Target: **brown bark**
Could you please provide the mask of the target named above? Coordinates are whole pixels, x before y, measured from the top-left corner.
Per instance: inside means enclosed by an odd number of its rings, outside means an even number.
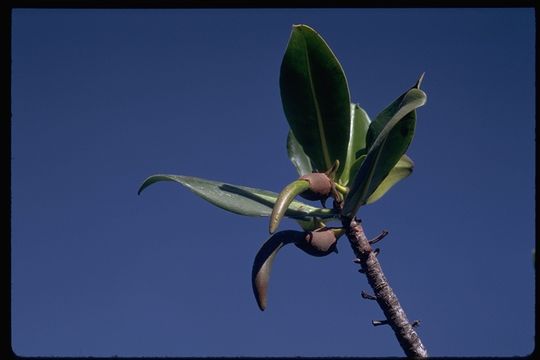
[[[357,258],[356,262],[361,265],[362,271],[366,275],[368,282],[374,293],[375,299],[386,316],[386,320],[381,323],[374,323],[374,325],[388,324],[393,330],[403,350],[408,357],[428,357],[427,351],[418,335],[409,321],[397,298],[385,277],[375,252],[372,248],[358,220],[352,220],[349,224],[344,223],[351,246]]]

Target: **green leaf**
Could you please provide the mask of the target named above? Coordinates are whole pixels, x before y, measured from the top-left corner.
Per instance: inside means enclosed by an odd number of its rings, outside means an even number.
[[[179,183],[209,202],[223,209],[237,214],[251,216],[270,216],[278,194],[270,191],[259,189],[235,185],[188,176],[158,174],[151,176],[144,181],[138,192],[139,194],[147,187],[157,182],[164,181],[173,181]],[[319,217],[323,218],[336,216],[331,209],[322,209],[311,206],[295,200],[288,206],[285,216],[298,219],[304,219],[312,217]]]
[[[414,167],[414,163],[411,158],[404,154],[397,163],[392,169],[388,175],[382,182],[368,199],[367,198],[366,204],[370,204],[378,200],[391,188],[397,183],[408,176],[412,173]],[[351,168],[351,174],[357,174],[360,167],[367,155],[361,155],[356,161]]]
[[[360,168],[366,157],[366,154],[362,154],[357,158],[353,164],[350,169],[350,181],[349,181],[351,184],[355,182],[354,181],[355,178],[358,174]]]
[[[391,188],[397,183],[411,174],[413,170],[414,166],[414,162],[405,153],[398,162],[392,169],[388,175],[367,200],[366,204],[372,203],[378,200]]]
[[[305,153],[302,147],[298,142],[295,137],[291,130],[289,131],[287,139],[287,150],[288,156],[295,167],[300,176],[313,172],[313,169],[309,157]]]
[[[378,135],[374,141],[367,137],[368,152],[365,159],[359,168],[344,203],[343,215],[347,217],[353,217],[361,206],[367,203],[368,198],[373,194],[402,156],[406,151],[413,137],[416,120],[416,108],[425,104],[426,98],[425,93],[414,86],[397,100],[401,99],[399,106],[395,106],[396,101],[388,107],[393,110],[379,119],[389,119],[378,121],[385,124],[383,128],[379,130],[377,124],[371,132]],[[370,130],[377,120],[370,124]]]
[[[343,167],[341,176],[339,179],[339,183],[345,186],[349,183],[351,168],[356,161],[358,152],[366,147],[366,134],[370,124],[370,120],[368,114],[357,104],[351,104],[350,134],[349,136],[346,161]]]
[[[258,305],[261,310],[264,311],[267,305],[267,292],[271,269],[274,259],[278,252],[284,245],[300,241],[304,238],[305,234],[304,232],[289,230],[281,231],[271,236],[261,247],[255,257],[252,269],[252,288]]]
[[[369,149],[373,144],[375,140],[390,120],[397,118],[401,118],[411,111],[425,104],[426,96],[424,92],[419,89],[421,83],[423,79],[424,74],[422,74],[416,84],[410,89],[395,100],[376,116],[375,120],[370,125],[366,137],[367,148]]]
[[[285,114],[291,129],[299,143],[318,171],[323,172],[329,169],[333,164],[335,160],[339,160],[340,164],[344,164],[347,156],[347,142],[349,138],[350,124],[350,97],[347,82],[342,67],[333,53],[321,36],[311,28],[305,25],[294,25],[281,66],[280,75],[280,87],[283,106]],[[337,175],[341,175],[341,168]]]

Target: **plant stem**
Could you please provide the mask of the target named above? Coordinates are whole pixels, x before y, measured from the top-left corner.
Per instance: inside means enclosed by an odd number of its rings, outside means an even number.
[[[427,351],[418,335],[409,321],[396,296],[387,281],[375,253],[374,253],[361,225],[358,220],[351,220],[350,222],[346,219],[343,224],[347,230],[347,236],[354,252],[363,271],[366,275],[368,282],[372,289],[377,302],[384,313],[386,320],[393,330],[398,341],[403,350],[408,357],[428,357]]]

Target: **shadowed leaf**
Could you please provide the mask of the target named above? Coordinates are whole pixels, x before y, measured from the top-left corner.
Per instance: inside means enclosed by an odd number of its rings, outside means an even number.
[[[271,236],[261,247],[255,257],[252,269],[252,288],[259,308],[264,311],[267,305],[267,292],[271,269],[274,259],[278,252],[284,245],[301,241],[306,236],[304,232],[289,230],[281,231]]]

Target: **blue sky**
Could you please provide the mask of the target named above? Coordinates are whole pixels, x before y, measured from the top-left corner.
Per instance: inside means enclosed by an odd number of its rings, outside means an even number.
[[[359,215],[369,237],[387,228],[391,234],[380,244],[382,268],[411,320],[421,319],[419,333],[431,356],[501,356],[529,354],[534,346],[534,270],[531,252],[535,245],[534,218],[534,98],[534,9],[419,9],[83,10],[17,10],[13,11],[12,59],[12,345],[18,355],[99,356],[399,356],[403,354],[389,327],[372,327],[371,320],[383,318],[377,305],[359,297],[369,286],[352,261],[354,257],[345,238],[339,240],[339,254],[321,258],[311,257],[293,247],[283,249],[274,263],[266,312],[259,311],[252,293],[250,279],[253,258],[267,236],[268,219],[244,217],[221,211],[175,183],[156,184],[137,197],[137,188],[148,175],[159,173],[190,175],[278,191],[298,175],[286,156],[285,141],[288,129],[279,94],[279,67],[293,24],[309,24],[325,38],[345,68],[352,98],[373,117],[426,71],[423,87],[429,97],[426,106],[419,110],[415,137],[408,153],[415,162],[415,171],[377,203],[361,208]],[[285,219],[280,228],[296,229],[295,223]]]

